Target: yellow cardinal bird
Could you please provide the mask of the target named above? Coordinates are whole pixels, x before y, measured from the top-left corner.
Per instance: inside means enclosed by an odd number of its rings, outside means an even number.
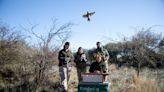
[[[90,21],[90,17],[94,14],[96,13],[94,12],[90,12],[86,11],[88,12],[82,16],[85,18],[87,18],[88,21]]]

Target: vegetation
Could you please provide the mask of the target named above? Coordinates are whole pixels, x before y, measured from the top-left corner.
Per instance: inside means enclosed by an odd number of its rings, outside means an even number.
[[[22,27],[22,31],[25,32],[29,33],[30,36],[34,36],[37,40],[38,38],[38,43],[35,43],[35,46],[29,45],[23,38],[23,34],[22,36],[21,32],[17,32],[13,29],[9,29],[9,27],[5,26],[4,25],[0,26],[0,67],[1,65],[0,72],[0,76],[1,74],[0,81],[0,91],[11,90],[16,90],[20,92],[25,92],[25,91],[29,92],[34,91],[41,90],[45,88],[53,88],[52,84],[48,79],[50,74],[49,72],[52,67],[56,62],[57,64],[57,53],[60,47],[67,38],[69,37],[70,29],[73,24],[71,23],[67,23],[63,25],[61,25],[58,29],[56,26],[56,20],[53,20],[52,25],[47,34],[48,35],[39,35],[34,32],[36,25],[32,25],[29,29],[27,28]],[[53,73],[55,72],[50,72]]]
[[[114,63],[118,65],[119,67],[124,65],[129,67],[132,66],[135,68],[137,68],[138,74],[139,76],[140,69],[144,67],[155,68],[160,68],[164,67],[164,49],[163,51],[164,45],[164,37],[160,34],[153,33],[151,29],[152,29],[153,26],[146,29],[142,28],[138,31],[138,33],[133,36],[129,38],[124,37],[122,42],[114,43],[109,43],[104,46],[108,51],[110,55],[110,59],[109,61],[110,63]],[[90,59],[92,62],[92,53],[94,49],[88,51],[89,57],[91,57]]]
[[[58,69],[57,64],[58,63],[57,56],[58,52],[62,45],[68,38],[70,35],[70,30],[73,24],[71,23],[67,23],[58,27],[56,26],[56,22],[57,21],[53,20],[51,28],[47,32],[47,34],[43,35],[39,35],[36,33],[34,31],[37,25],[33,25],[29,28],[22,27],[22,31],[17,31],[9,27],[4,25],[0,25],[0,91],[5,92],[5,91],[28,92],[60,92],[61,89],[59,80],[60,81]],[[129,38],[124,37],[122,42],[114,43],[109,43],[104,46],[108,51],[110,55],[109,65],[110,76],[109,80],[111,83],[111,92],[164,92],[164,71],[162,70],[164,67],[164,37],[160,34],[156,34],[151,31],[152,27],[146,29],[142,28],[138,31],[138,33],[133,36]],[[73,66],[72,76],[70,82],[70,91],[75,92],[77,87],[76,75],[76,70]],[[39,41],[34,45],[28,44],[25,38],[27,37],[21,34],[25,32],[29,34],[29,35],[34,37]],[[89,58],[89,62],[93,60],[92,55],[94,49],[90,49],[92,50],[87,50],[87,54]]]

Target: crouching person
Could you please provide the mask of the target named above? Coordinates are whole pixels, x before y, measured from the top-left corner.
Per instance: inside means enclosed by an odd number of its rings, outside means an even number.
[[[107,68],[105,63],[103,62],[102,57],[101,55],[96,55],[96,61],[91,64],[89,71],[91,73],[107,73]],[[105,74],[104,76],[104,81],[108,80],[107,79],[107,77]]]
[[[71,68],[71,63],[69,62],[73,61],[73,55],[71,51],[69,49],[70,44],[71,43],[67,42],[64,44],[64,48],[63,49],[59,51],[58,59],[59,61],[59,70],[61,81],[61,83],[63,87],[64,91],[62,92],[67,92],[68,88],[69,72],[70,74]]]
[[[91,64],[89,71],[91,73],[106,73],[107,71],[106,67],[104,63],[103,61],[102,63],[102,56],[100,55],[96,55],[96,61]]]

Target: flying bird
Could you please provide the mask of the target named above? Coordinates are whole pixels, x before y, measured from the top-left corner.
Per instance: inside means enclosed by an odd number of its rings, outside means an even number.
[[[90,17],[94,14],[96,13],[94,12],[90,12],[86,11],[88,12],[82,16],[85,18],[87,18],[88,21],[90,21]]]

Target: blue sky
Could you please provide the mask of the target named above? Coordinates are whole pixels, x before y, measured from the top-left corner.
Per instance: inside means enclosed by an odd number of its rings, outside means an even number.
[[[76,25],[72,27],[72,35],[70,39],[67,40],[71,42],[71,47],[74,51],[75,50],[80,46],[81,46],[87,49],[95,47],[95,43],[98,41],[102,41],[103,43],[104,44],[113,40],[115,41],[119,41],[123,36],[127,36],[127,37],[131,36],[137,32],[135,31],[134,31],[132,27],[148,27],[154,25],[164,25],[164,0],[0,0],[0,21],[7,24],[12,27],[19,27],[19,25],[22,25],[26,27],[29,27],[28,23],[29,21],[34,24],[39,24],[39,28],[36,31],[41,34],[44,34],[48,28],[49,28],[51,23],[51,19],[58,19],[57,23],[61,24],[69,22],[72,22],[78,25]],[[82,15],[87,12],[85,11],[93,11],[97,12],[91,17],[91,21],[87,23],[86,19],[82,18]],[[156,27],[155,29],[154,27],[156,33],[161,33],[161,31],[164,35],[164,28],[162,27]]]

